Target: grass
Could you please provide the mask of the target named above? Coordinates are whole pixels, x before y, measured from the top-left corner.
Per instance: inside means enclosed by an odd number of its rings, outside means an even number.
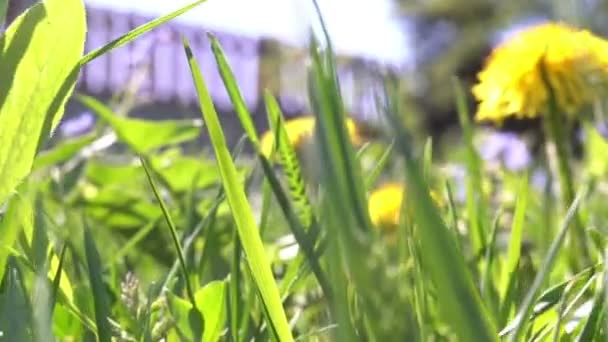
[[[0,217],[0,279],[0,331],[7,340],[192,341],[293,341],[498,341],[599,341],[606,340],[605,249],[608,217],[607,180],[608,161],[591,154],[578,161],[569,181],[579,190],[566,213],[548,201],[557,195],[554,188],[536,185],[533,174],[549,170],[541,158],[519,172],[489,166],[478,154],[474,143],[478,130],[467,107],[467,89],[453,79],[462,134],[461,143],[447,147],[447,154],[429,137],[419,142],[401,119],[409,114],[394,78],[388,76],[378,106],[384,116],[372,126],[382,134],[367,138],[363,146],[351,144],[332,44],[326,36],[314,37],[310,45],[309,98],[316,124],[305,144],[292,147],[280,106],[269,91],[264,96],[270,130],[276,142],[273,156],[262,155],[259,136],[219,40],[210,35],[213,56],[242,128],[243,137],[234,149],[228,146],[204,78],[186,40],[183,53],[199,97],[202,121],[150,121],[117,116],[111,107],[84,95],[73,96],[103,119],[97,130],[83,137],[49,142],[33,160],[27,178],[11,191]],[[374,227],[368,211],[368,195],[387,181],[404,183],[406,194],[394,227]],[[79,64],[85,64],[197,5],[200,1],[147,24],[82,57]],[[585,242],[597,247],[585,255],[571,248],[573,219],[582,223]],[[210,136],[211,145],[186,155],[180,145],[195,139],[201,130]],[[112,133],[121,149],[103,148],[93,153],[81,152]],[[599,136],[586,142],[588,151],[602,151],[608,143]],[[455,164],[467,170],[465,179],[454,179],[445,171]],[[31,135],[35,141],[48,129],[43,126]],[[45,95],[61,103],[62,91]],[[15,135],[0,135],[0,145]]]

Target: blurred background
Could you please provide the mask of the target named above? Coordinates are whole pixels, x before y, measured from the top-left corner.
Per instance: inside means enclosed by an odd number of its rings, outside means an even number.
[[[318,0],[338,55],[340,77],[347,109],[357,119],[373,124],[380,118],[377,103],[382,76],[388,73],[397,75],[402,85],[402,98],[408,110],[407,121],[421,136],[431,135],[439,146],[458,131],[451,76],[458,76],[468,88],[473,82],[491,48],[517,30],[547,20],[559,20],[589,29],[601,36],[608,32],[608,0],[374,0]],[[232,110],[209,48],[206,32],[215,33],[224,49],[260,131],[267,127],[262,98],[263,90],[270,89],[279,99],[286,116],[291,117],[309,113],[306,85],[307,49],[311,29],[319,30],[311,0],[210,0],[131,44],[114,51],[86,66],[80,76],[78,91],[92,95],[114,105],[117,112],[136,117],[159,118],[198,118],[197,100],[181,45],[181,34],[189,38],[223,119],[230,143],[234,143],[242,133]],[[87,52],[150,20],[187,4],[186,0],[87,0],[89,29],[86,47]],[[60,132],[68,136],[82,134],[92,127],[96,118],[77,103],[71,101]],[[35,2],[31,0],[10,0],[8,22]],[[502,129],[524,131],[535,128],[533,121],[515,126],[508,124]]]

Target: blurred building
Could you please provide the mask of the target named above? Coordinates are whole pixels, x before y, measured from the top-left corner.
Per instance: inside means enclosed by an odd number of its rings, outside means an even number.
[[[216,35],[225,52],[247,104],[261,126],[265,126],[266,117],[263,108],[263,89],[270,89],[279,100],[287,116],[298,115],[309,111],[306,87],[306,67],[308,52],[295,37],[303,36],[308,40],[308,31],[291,33],[282,31],[298,31],[302,28],[287,27],[285,20],[277,22],[273,31],[256,28],[254,24],[243,24],[242,34],[228,26],[221,27],[222,20],[202,14],[191,13],[185,19],[181,16],[144,35],[135,41],[94,60],[81,70],[77,91],[108,101],[126,96],[131,98],[133,108],[130,112],[136,116],[163,117],[179,117],[196,115],[197,97],[183,49],[181,35],[187,37],[201,68],[211,94],[219,111],[228,115],[232,112],[232,106],[217,69],[206,33],[211,32]],[[157,11],[152,10],[157,2],[99,0],[85,0],[87,7],[87,18],[88,30],[85,52],[90,52],[140,25],[171,11],[166,7],[167,2],[158,2]],[[372,119],[377,115],[376,104],[378,79],[377,74],[384,67],[395,68],[399,57],[392,54],[390,62],[348,46],[340,52],[339,72],[347,110],[362,119]],[[11,0],[9,4],[8,22],[35,1],[29,0]],[[66,117],[83,110],[79,105],[70,103]],[[173,1],[172,10],[188,2]],[[208,8],[215,13],[221,13],[218,8]],[[226,11],[226,22],[230,21],[230,13]]]

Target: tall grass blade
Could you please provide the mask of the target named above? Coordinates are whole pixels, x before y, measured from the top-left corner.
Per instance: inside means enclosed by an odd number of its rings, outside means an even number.
[[[482,183],[481,162],[473,143],[473,128],[469,116],[469,110],[467,106],[465,93],[458,79],[454,78],[453,83],[456,94],[456,105],[460,123],[462,128],[462,132],[467,154],[466,166],[467,170],[466,187],[466,198],[467,214],[469,222],[469,234],[475,256],[486,243],[487,239],[487,234],[485,225],[486,215],[485,200],[484,200]]]
[[[574,341],[577,342],[591,341],[596,340],[595,337],[598,332],[602,329],[603,322],[602,317],[606,315],[606,305],[605,278],[598,282],[598,288],[597,288],[594,296],[592,309],[580,333]]]
[[[502,269],[500,288],[501,307],[503,323],[507,319],[512,306],[515,302],[514,293],[514,288],[517,282],[519,264],[520,260],[525,219],[526,210],[527,210],[529,194],[528,178],[527,173],[521,180],[518,190],[518,198],[516,204],[512,226],[506,263]]]
[[[441,315],[461,341],[497,341],[496,329],[493,325],[475,287],[470,273],[452,235],[440,216],[437,208],[430,195],[428,187],[425,182],[422,173],[422,169],[411,151],[410,140],[397,115],[399,109],[396,105],[394,89],[391,85],[387,85],[388,94],[386,110],[391,123],[396,131],[396,145],[405,159],[405,173],[408,192],[408,198],[414,198],[408,202],[413,213],[413,219],[417,226],[415,231],[420,242],[420,248],[426,252],[421,256],[424,269],[428,274],[436,289],[437,301],[442,304],[437,307]]]
[[[200,71],[199,67],[185,38],[184,45],[186,55],[192,74],[199,98],[201,111],[209,133],[229,205],[238,230],[240,239],[254,280],[269,318],[268,323],[280,341],[294,341],[291,333],[276,284],[271,270],[269,261],[265,253],[264,247],[258,232],[253,214],[244,192],[243,186],[237,174],[235,165],[230,155],[218,117],[212,100]]]
[[[134,40],[143,34],[148,32],[173,19],[196,7],[207,0],[200,0],[191,3],[171,13],[153,20],[140,26],[121,36],[103,46],[92,51],[87,54],[80,59],[79,64],[84,65],[116,48],[124,45]]]
[[[516,342],[520,340],[520,336],[524,333],[533,304],[537,298],[537,294],[552,268],[568,231],[570,224],[575,217],[580,203],[586,192],[586,188],[584,186],[576,196],[568,211],[558,234],[552,243],[541,267],[538,274],[537,274],[531,287],[527,293],[518,312],[515,327],[510,336],[509,341]]]
[[[295,149],[289,142],[288,135],[284,126],[284,118],[282,113],[276,100],[268,90],[264,93],[269,125],[272,132],[276,132],[275,135],[274,143],[278,148],[281,164],[286,175],[289,192],[292,201],[294,205],[294,209],[300,221],[301,225],[305,228],[309,228],[314,220],[312,207],[309,200],[306,190],[306,184],[303,177],[302,172]]]
[[[252,119],[242,94],[235,79],[234,74],[227,60],[219,42],[213,34],[208,33],[209,40],[211,41],[211,47],[216,60],[221,77],[238,117],[251,143],[257,148],[259,144],[259,139]]]
[[[103,268],[100,256],[94,241],[94,238],[91,234],[90,230],[85,220],[84,225],[84,239],[85,253],[88,269],[89,279],[93,297],[97,335],[100,342],[110,342],[112,339],[112,333],[109,320],[111,313],[109,301],[104,283],[102,277]]]
[[[160,207],[164,217],[170,229],[171,235],[183,275],[186,286],[187,293],[191,304],[194,309],[197,308],[195,300],[194,292],[189,279],[187,266],[186,264],[185,257],[177,231],[177,229],[165,204],[159,192],[152,176],[151,171],[144,158],[140,156],[140,160],[145,171],[147,178]]]

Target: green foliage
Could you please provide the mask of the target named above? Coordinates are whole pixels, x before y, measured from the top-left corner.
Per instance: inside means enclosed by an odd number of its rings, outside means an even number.
[[[74,87],[79,70],[78,62],[83,52],[86,29],[84,5],[81,0],[56,0],[40,3],[29,9],[12,23],[5,33],[0,38],[0,74],[2,78],[0,85],[0,204],[4,202],[22,179],[29,173],[36,153],[63,115],[64,105]]]
[[[101,119],[95,130],[87,135],[43,144],[73,87],[73,73],[77,68],[198,5],[200,1],[143,25],[81,58],[81,31],[67,30],[58,59],[44,57],[56,48],[55,33],[68,27],[55,20],[78,15],[84,28],[82,3],[69,0],[63,8],[48,0],[32,8],[12,25],[3,39],[0,70],[11,76],[0,87],[0,172],[0,234],[0,332],[9,341],[85,340],[116,341],[305,341],[546,341],[606,341],[606,251],[608,213],[605,138],[586,122],[585,157],[574,163],[570,182],[580,190],[566,213],[550,203],[559,189],[536,184],[535,173],[549,170],[542,160],[517,173],[482,163],[473,143],[478,129],[469,118],[465,89],[456,84],[454,109],[458,111],[463,134],[462,143],[452,145],[447,156],[437,152],[435,138],[417,139],[418,133],[406,128],[402,118],[410,113],[393,78],[387,78],[381,104],[384,115],[377,123],[382,139],[369,139],[362,148],[351,145],[332,46],[327,36],[310,42],[309,95],[317,125],[305,152],[288,143],[285,119],[271,91],[264,92],[270,133],[275,137],[276,160],[262,155],[254,122],[219,41],[210,34],[211,51],[244,133],[238,145],[229,150],[211,97],[187,42],[183,62],[189,65],[199,97],[206,134],[211,137],[211,145],[187,150],[182,147],[200,137],[202,124],[195,120],[143,120],[115,114],[109,106],[83,94],[73,97],[93,110]],[[404,185],[405,193],[394,227],[374,227],[368,207],[370,192],[385,181]],[[565,248],[577,214],[585,228],[579,237],[597,248],[587,251],[595,264],[583,267],[581,251]],[[41,59],[51,71],[26,88]],[[456,163],[467,172],[462,180],[451,177],[447,170]],[[22,101],[37,88],[36,101]],[[317,169],[311,177],[302,170]],[[23,49],[19,57],[10,47]],[[468,14],[458,11],[455,20]]]

